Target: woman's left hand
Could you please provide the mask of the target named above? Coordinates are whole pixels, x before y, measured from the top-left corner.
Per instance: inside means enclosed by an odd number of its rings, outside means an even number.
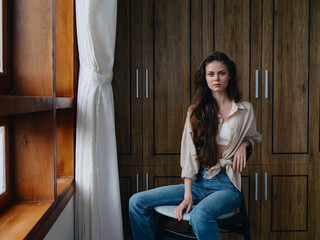
[[[250,145],[249,144],[247,141],[243,141],[237,150],[234,156],[233,163],[233,170],[237,172],[237,173],[242,172],[243,168],[247,167],[246,166],[246,147]]]

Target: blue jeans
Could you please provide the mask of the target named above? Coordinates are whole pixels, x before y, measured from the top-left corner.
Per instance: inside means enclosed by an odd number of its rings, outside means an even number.
[[[218,175],[210,179],[204,179],[203,177],[207,169],[200,168],[196,181],[192,185],[192,195],[194,207],[190,213],[190,221],[189,223],[192,227],[194,232],[199,240],[207,240],[211,239],[217,240],[221,239],[220,237],[219,228],[216,219],[221,215],[236,210],[241,205],[241,194],[232,183],[224,170],[221,170]],[[129,210],[133,239],[138,240],[150,240],[155,239],[157,224],[153,209],[155,206],[166,205],[178,205],[184,200],[184,184],[161,187],[146,191],[137,193],[130,198],[129,205]]]

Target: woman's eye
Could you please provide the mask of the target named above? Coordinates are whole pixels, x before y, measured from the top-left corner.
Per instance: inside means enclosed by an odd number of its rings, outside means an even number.
[[[211,76],[215,75],[212,73],[207,74],[210,76]]]
[[[222,76],[225,75],[225,72],[220,72],[221,77]]]

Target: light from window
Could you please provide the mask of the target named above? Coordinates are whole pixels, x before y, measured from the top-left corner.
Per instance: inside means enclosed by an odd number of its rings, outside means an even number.
[[[0,127],[0,195],[3,194],[6,190],[6,181],[5,171],[6,173],[5,164],[5,127],[1,126],[3,127]]]
[[[0,0],[0,72],[3,73],[3,0]]]

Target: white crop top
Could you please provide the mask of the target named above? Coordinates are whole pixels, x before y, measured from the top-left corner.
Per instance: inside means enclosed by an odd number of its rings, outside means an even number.
[[[221,127],[220,131],[218,135],[217,142],[218,145],[224,145],[224,146],[228,145],[228,144],[230,140],[230,131],[226,123],[227,122],[224,122]]]

